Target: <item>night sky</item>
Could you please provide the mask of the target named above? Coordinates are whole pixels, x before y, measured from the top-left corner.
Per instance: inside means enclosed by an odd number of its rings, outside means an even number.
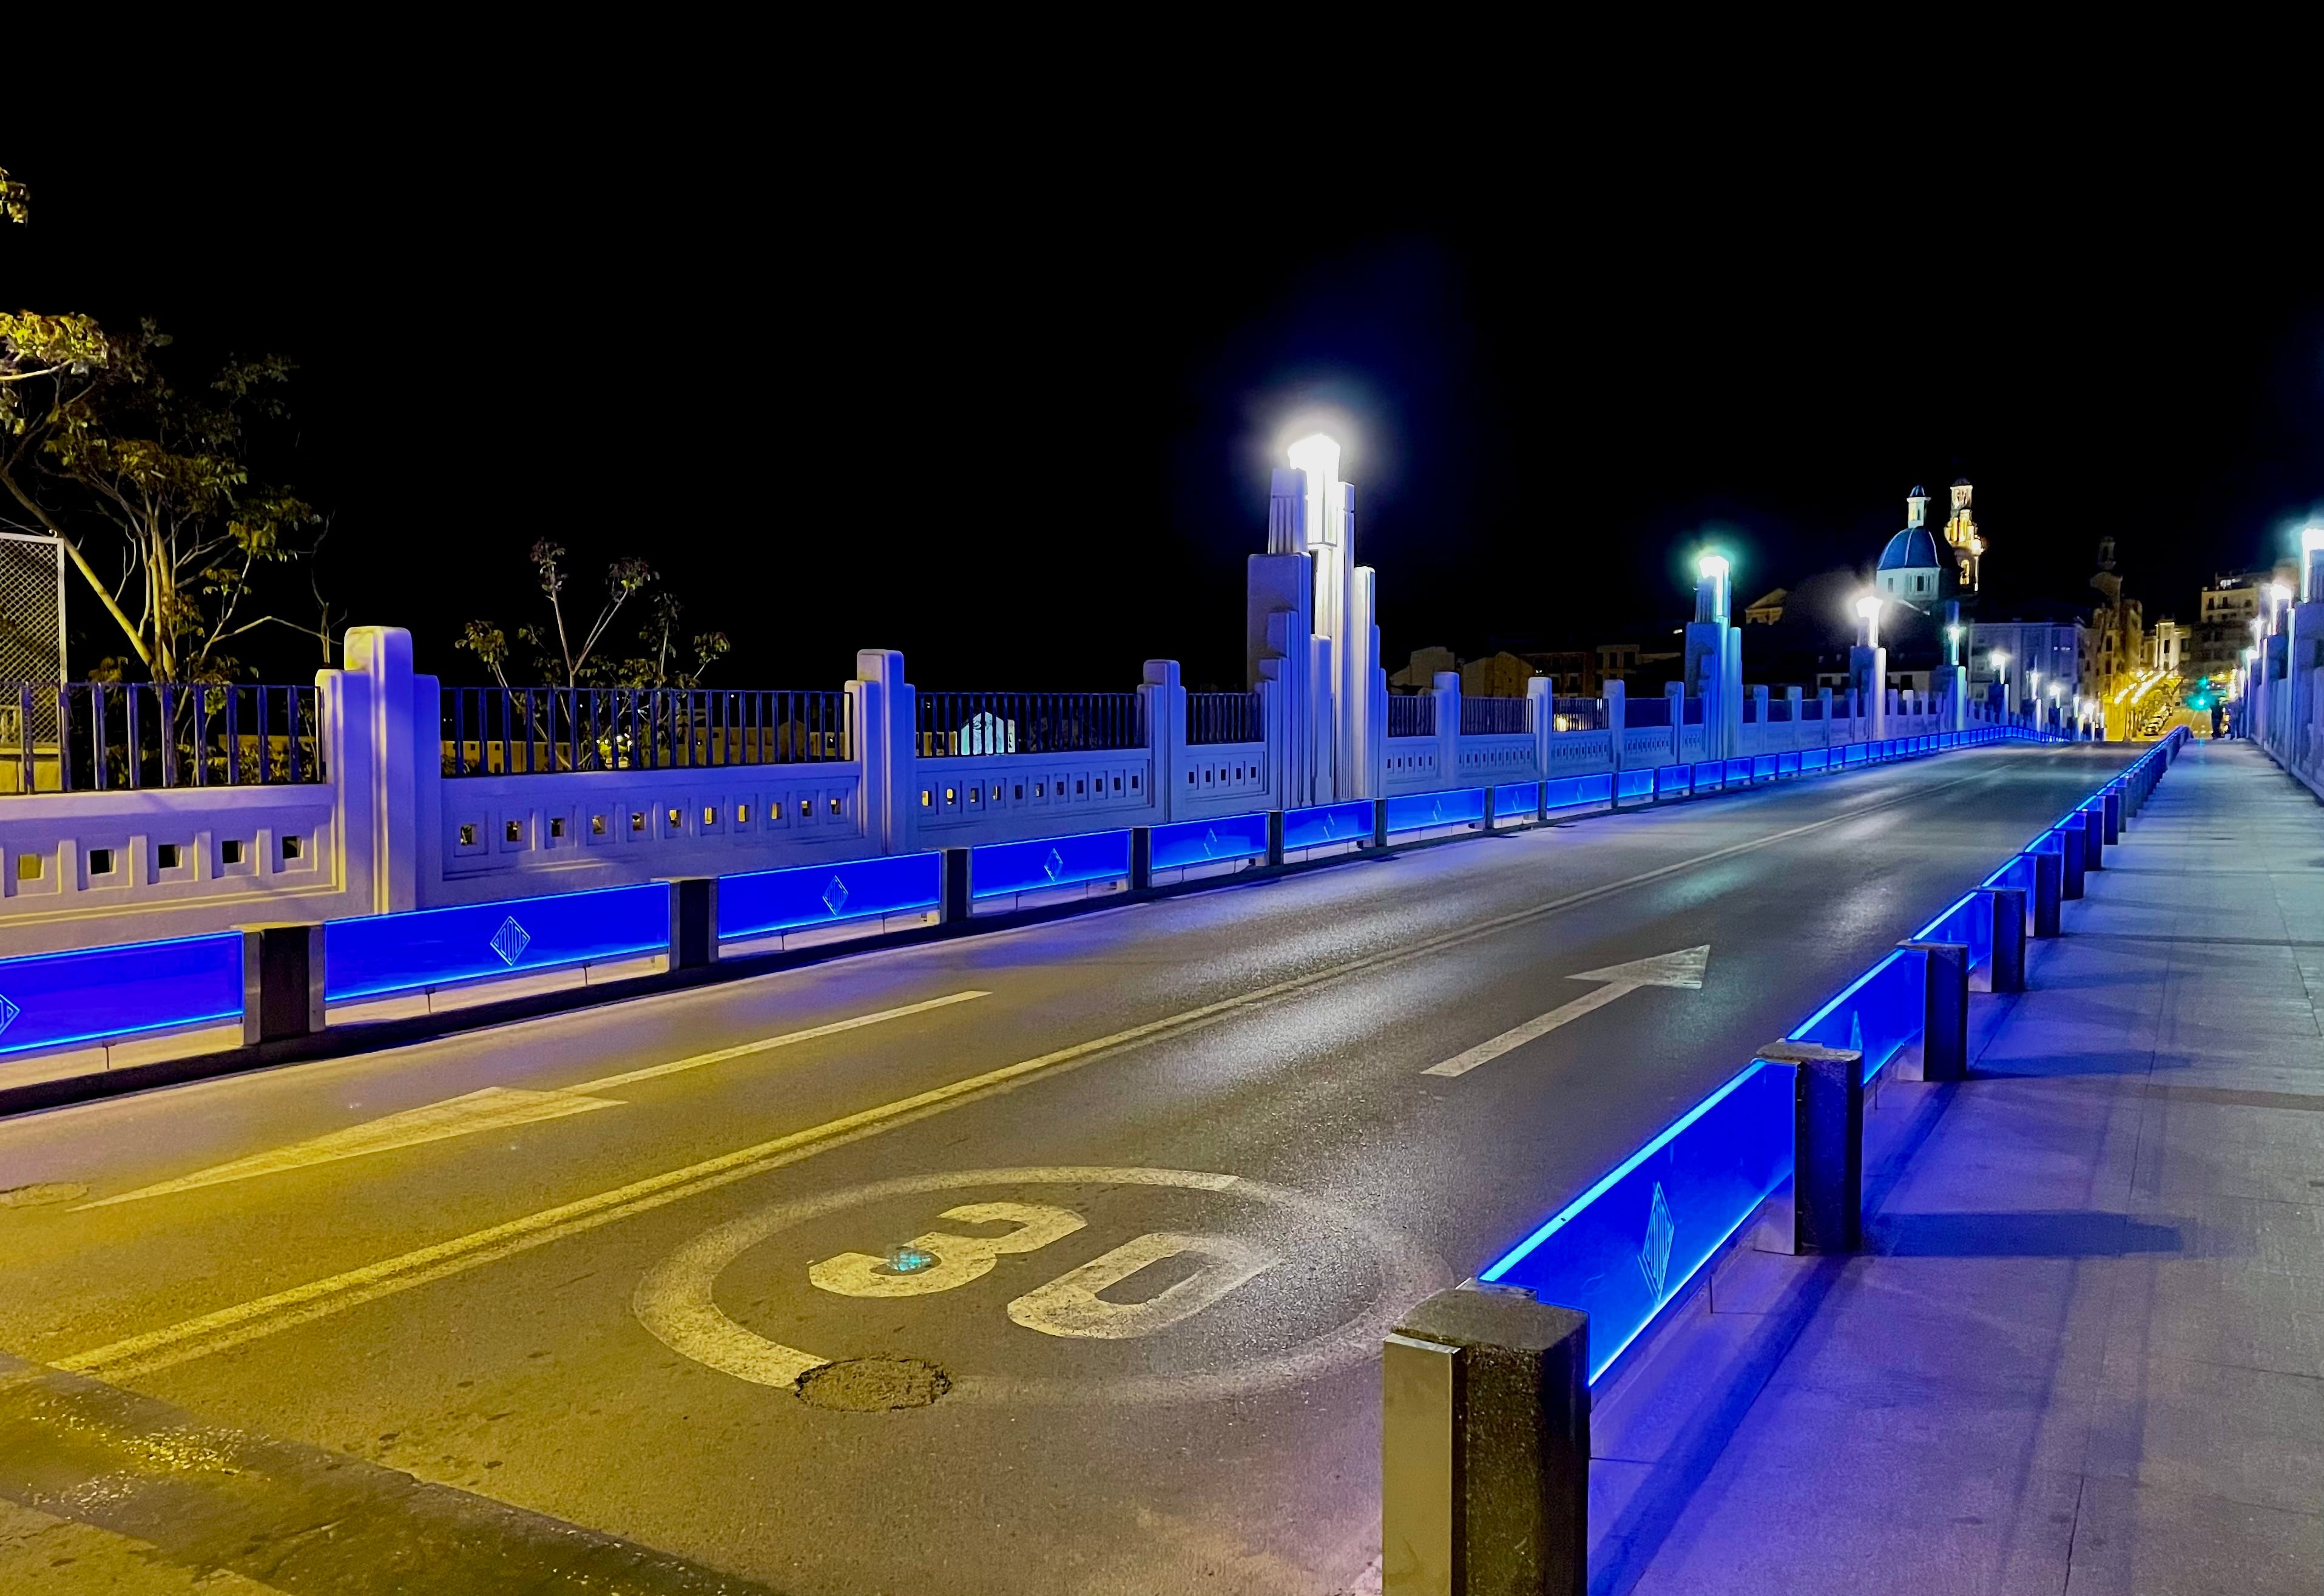
[[[2205,577],[2272,558],[2324,490],[2324,276],[2240,199],[2037,172],[2003,194],[1926,173],[1898,188],[1830,174],[1794,188],[1741,166],[1640,177],[1574,163],[1512,187],[1461,186],[1443,162],[1378,163],[1323,204],[1247,157],[1075,165],[1069,147],[949,139],[902,161],[797,141],[737,154],[735,141],[576,132],[542,122],[430,151],[322,125],[221,156],[215,188],[159,159],[129,167],[39,134],[0,147],[0,163],[32,186],[32,225],[0,230],[0,300],[20,309],[155,316],[192,352],[279,350],[302,362],[296,485],[338,514],[322,576],[355,620],[412,626],[424,669],[474,678],[449,640],[466,618],[534,619],[525,548],[552,535],[590,566],[636,552],[737,650],[714,678],[733,685],[829,686],[862,647],[899,647],[924,687],[1121,687],[1147,656],[1177,656],[1195,685],[1240,678],[1242,559],[1262,547],[1268,468],[1301,418],[1338,417],[1359,498],[1359,558],[1378,567],[1389,668],[1417,645],[1544,647],[1649,637],[1682,616],[1688,556],[1708,532],[1736,554],[1738,599],[1875,558],[1909,489],[1971,476],[1988,537],[1987,616],[2034,599],[2084,603],[2100,536],[2149,613],[2190,619]],[[259,658],[271,678],[313,668],[289,644]],[[83,604],[79,637],[109,650]]]

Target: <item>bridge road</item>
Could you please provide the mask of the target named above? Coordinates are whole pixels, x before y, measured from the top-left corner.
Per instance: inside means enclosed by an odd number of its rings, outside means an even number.
[[[284,1590],[484,1589],[459,1555],[545,1567],[620,1536],[623,1589],[839,1592],[1338,1591],[1377,1554],[1377,1342],[1399,1308],[1478,1269],[2131,757],[2129,749],[2005,747],[1448,846],[512,1025],[400,1049],[89,1104],[0,1122],[0,1350],[82,1379],[0,1363],[0,1495],[152,1541],[163,1561],[226,1568]],[[1526,1024],[1587,997],[1566,1021],[1525,1040]],[[447,1488],[415,1507],[407,1475]]]

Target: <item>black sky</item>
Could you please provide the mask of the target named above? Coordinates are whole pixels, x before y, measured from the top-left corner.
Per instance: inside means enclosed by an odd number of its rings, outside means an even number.
[[[735,638],[727,682],[821,687],[847,675],[858,647],[899,647],[927,687],[1126,686],[1146,656],[1180,657],[1191,682],[1239,677],[1242,559],[1262,543],[1268,466],[1296,416],[1334,411],[1348,423],[1361,558],[1379,568],[1386,649],[1592,642],[1640,632],[1683,605],[1684,558],[1710,530],[1738,554],[1741,595],[1873,558],[1911,486],[1972,476],[1989,540],[1987,614],[2031,599],[2081,602],[2101,535],[2150,614],[2190,615],[2202,579],[2277,554],[2284,529],[2324,500],[2324,275],[2249,197],[2179,171],[2025,160],[2009,173],[1665,161],[1547,141],[1490,177],[1460,147],[1408,151],[1307,191],[1246,152],[1108,154],[1037,122],[987,138],[971,116],[899,150],[728,124],[656,133],[543,115],[416,137],[358,118],[131,164],[32,126],[0,135],[0,163],[33,187],[33,225],[0,230],[0,302],[160,320],[194,351],[279,349],[303,363],[298,486],[338,512],[325,580],[358,620],[410,624],[426,669],[472,676],[449,638],[470,615],[530,619],[525,548],[553,535],[590,563],[639,552],[664,571],[694,620]],[[312,668],[289,651],[269,675]]]

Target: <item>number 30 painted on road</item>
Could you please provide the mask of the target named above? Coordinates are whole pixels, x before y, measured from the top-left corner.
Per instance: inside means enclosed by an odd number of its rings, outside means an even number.
[[[1208,1306],[1278,1261],[1272,1254],[1233,1238],[1154,1232],[1136,1238],[1008,1303],[1006,1312],[1012,1322],[1042,1333],[1068,1338],[1130,1339],[1156,1333]],[[967,1204],[945,1210],[938,1217],[964,1223],[1011,1222],[1016,1229],[991,1238],[934,1231],[913,1239],[910,1247],[935,1255],[936,1264],[910,1273],[890,1271],[880,1257],[849,1252],[810,1265],[807,1278],[818,1289],[855,1297],[893,1298],[933,1294],[959,1287],[990,1273],[1001,1255],[1030,1252],[1085,1227],[1084,1216],[1059,1206],[1001,1202]],[[1205,1259],[1201,1268],[1143,1302],[1114,1303],[1097,1295],[1155,1264],[1189,1253]]]

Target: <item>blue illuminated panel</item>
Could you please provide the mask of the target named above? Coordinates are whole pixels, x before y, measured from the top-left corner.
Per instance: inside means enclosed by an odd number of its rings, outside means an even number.
[[[1292,851],[1338,844],[1368,842],[1373,835],[1373,809],[1370,801],[1360,800],[1289,810],[1285,815],[1285,847]]]
[[[1723,761],[1699,761],[1692,767],[1691,786],[1692,791],[1699,794],[1720,790],[1724,788],[1725,765]]]
[[[1658,767],[1655,772],[1655,793],[1657,798],[1686,795],[1692,791],[1692,767],[1688,764]]]
[[[1387,826],[1390,834],[1434,826],[1482,822],[1484,789],[1475,788],[1409,795],[1387,798],[1388,812]]]
[[[1822,748],[1802,750],[1799,754],[1800,769],[1803,772],[1814,773],[1824,771],[1830,761],[1829,750]]]
[[[1041,890],[1056,887],[1129,877],[1130,836],[1129,830],[1113,830],[973,847],[971,852],[972,898],[986,898]]]
[[[1480,1281],[1530,1287],[1541,1302],[1580,1309],[1589,1314],[1590,1379],[1597,1379],[1793,1171],[1794,1074],[1789,1066],[1754,1062],[1481,1273]]]
[[[1619,797],[1624,799],[1653,798],[1655,789],[1655,771],[1650,769],[1627,769],[1618,773]]]
[[[1750,779],[1754,783],[1775,780],[1780,771],[1780,756],[1775,754],[1754,756],[1751,761]]]
[[[1615,780],[1613,773],[1599,773],[1554,780],[1545,784],[1545,807],[1552,813],[1567,808],[1611,802]],[[1622,771],[1623,797],[1648,796],[1651,792],[1651,771]]]
[[[1810,1019],[1790,1034],[1790,1038],[1833,1047],[1859,1049],[1863,1056],[1862,1078],[1868,1082],[1920,1033],[1924,1019],[1924,955],[1896,949],[1823,1006]]]
[[[1722,780],[1725,785],[1750,785],[1755,774],[1754,761],[1748,757],[1739,757],[1725,761]]]
[[[1540,807],[1542,784],[1537,781],[1498,785],[1493,789],[1495,815],[1499,819],[1518,816],[1531,817]]]
[[[1151,832],[1151,865],[1156,871],[1265,856],[1267,849],[1267,815],[1260,812],[1206,820],[1197,820],[1155,827]]]
[[[937,909],[941,891],[941,854],[934,852],[894,856],[877,856],[837,863],[736,874],[719,878],[717,936],[723,939],[775,934],[815,926]]]
[[[159,1029],[239,1020],[243,1014],[242,936],[231,934],[113,946],[0,961],[0,1058],[40,1049],[95,1043]]]
[[[1992,951],[1993,914],[1990,902],[1978,892],[1964,897],[1914,935],[1913,940],[1960,944],[1968,947],[1971,969],[1990,964]]]
[[[656,883],[331,921],[326,927],[326,999],[342,1001],[538,970],[668,952],[670,918],[668,884]]]

